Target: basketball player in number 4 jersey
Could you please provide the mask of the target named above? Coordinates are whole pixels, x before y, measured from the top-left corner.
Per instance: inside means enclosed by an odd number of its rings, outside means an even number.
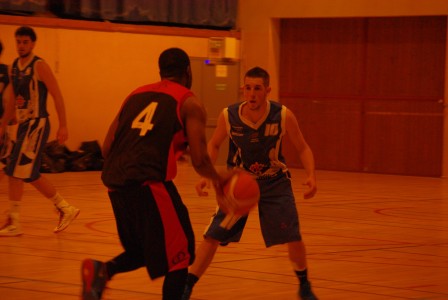
[[[189,57],[182,49],[170,48],[161,53],[159,60],[161,81],[138,88],[127,97],[111,126],[103,144],[103,154],[105,161],[102,176],[103,183],[109,188],[109,195],[116,220],[119,237],[125,252],[106,262],[90,259],[84,260],[82,264],[82,278],[83,282],[82,299],[101,299],[106,283],[116,274],[135,270],[144,266],[152,280],[165,275],[162,290],[164,300],[177,300],[181,298],[187,274],[188,266],[193,262],[195,255],[195,242],[188,211],[176,189],[173,180],[176,175],[176,162],[188,145],[192,163],[196,172],[202,176],[211,179],[218,195],[222,195],[222,186],[232,173],[218,175],[207,153],[205,133],[206,116],[204,107],[190,90],[192,77]]]

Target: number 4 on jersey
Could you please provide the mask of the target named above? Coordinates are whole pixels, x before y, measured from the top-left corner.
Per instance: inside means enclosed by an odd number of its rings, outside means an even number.
[[[137,117],[133,120],[132,125],[131,125],[133,129],[135,128],[140,129],[140,131],[139,135],[142,136],[146,135],[147,131],[153,130],[152,129],[154,125],[151,122],[158,104],[157,102],[152,102],[141,111]]]

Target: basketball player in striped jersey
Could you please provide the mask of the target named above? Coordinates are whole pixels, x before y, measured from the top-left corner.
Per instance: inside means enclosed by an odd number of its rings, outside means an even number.
[[[193,167],[198,174],[211,180],[219,198],[223,195],[222,186],[231,176],[231,172],[218,175],[207,153],[205,133],[206,115],[203,105],[190,90],[192,81],[192,76],[189,56],[180,48],[171,48],[162,52],[159,58],[159,65],[161,81],[143,86],[133,91],[124,102],[117,116],[111,125],[103,145],[104,166],[102,174],[102,180],[109,190],[109,196],[116,220],[119,237],[125,252],[106,262],[90,259],[84,260],[82,264],[82,278],[83,284],[82,299],[101,299],[106,283],[116,274],[135,270],[145,266],[151,279],[165,276],[162,291],[164,300],[177,300],[181,298],[189,266],[195,258],[195,240],[188,212],[173,182],[176,175],[176,163],[188,146]]]
[[[5,174],[9,176],[9,189],[10,209],[6,223],[0,230],[0,236],[17,236],[22,234],[19,218],[20,204],[23,192],[24,182],[29,183],[34,187],[54,204],[59,213],[59,222],[54,229],[55,233],[62,231],[76,218],[80,210],[69,204],[57,191],[50,181],[40,174],[42,153],[50,132],[49,115],[47,111],[47,97],[49,92],[53,97],[59,121],[59,127],[57,131],[57,139],[60,144],[64,143],[68,136],[64,103],[62,95],[57,82],[48,64],[38,56],[34,55],[33,51],[37,37],[33,29],[29,27],[20,27],[15,31],[16,45],[19,56],[12,64],[10,76],[11,83],[6,90],[11,97],[6,103],[5,110],[0,127],[0,137],[5,131],[6,125],[15,118],[18,123],[16,140],[5,168]]]
[[[259,185],[260,191],[260,198],[258,206],[260,225],[266,247],[283,244],[287,246],[289,257],[299,281],[299,288],[298,295],[301,299],[312,300],[317,299],[312,290],[308,279],[305,247],[300,231],[299,220],[289,174],[281,149],[282,138],[286,135],[290,138],[307,174],[305,184],[307,188],[304,193],[304,199],[312,198],[317,191],[313,153],[303,137],[296,118],[289,109],[277,102],[269,101],[267,97],[271,89],[269,85],[269,75],[263,68],[255,67],[245,73],[243,90],[244,102],[231,105],[222,111],[219,117],[217,126],[208,145],[208,151],[212,161],[216,161],[221,144],[226,138],[230,138],[227,164],[229,168],[240,168],[254,175]],[[182,300],[190,299],[193,287],[209,266],[219,245],[226,245],[231,242],[239,242],[247,219],[247,215],[234,218],[230,223],[220,208],[214,216],[204,235],[204,240],[198,248],[196,260],[190,269],[184,293]],[[198,195],[207,195],[203,189],[207,186],[207,181],[203,180],[197,185]]]

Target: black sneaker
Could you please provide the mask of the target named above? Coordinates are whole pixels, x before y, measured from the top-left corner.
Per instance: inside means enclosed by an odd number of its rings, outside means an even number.
[[[300,284],[298,293],[300,297],[301,300],[318,300],[318,299],[314,294],[312,291],[310,282],[307,282],[303,284]]]
[[[106,266],[103,262],[91,259],[85,259],[82,263],[81,274],[83,286],[82,295],[82,300],[100,300],[104,289],[106,285],[107,279]]]

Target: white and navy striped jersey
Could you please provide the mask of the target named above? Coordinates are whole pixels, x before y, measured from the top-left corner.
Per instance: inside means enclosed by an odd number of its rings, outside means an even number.
[[[42,59],[35,55],[32,60],[26,66],[21,66],[19,58],[15,60],[12,66],[12,75],[11,80],[14,92],[16,105],[17,119],[19,123],[24,122],[30,119],[43,118],[48,117],[47,107],[46,109],[48,91],[46,85],[39,79],[37,74],[35,71],[35,63]]]

